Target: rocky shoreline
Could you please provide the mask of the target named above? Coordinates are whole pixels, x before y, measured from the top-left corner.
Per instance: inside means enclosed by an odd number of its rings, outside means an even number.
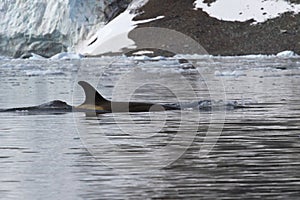
[[[154,52],[152,56],[162,55],[171,56],[177,53],[192,53],[188,50],[193,49],[187,42],[176,37],[171,40],[165,34],[163,38],[158,35],[137,31],[141,27],[157,27],[175,31],[194,40],[206,53],[213,55],[225,55],[272,54],[288,50],[300,55],[300,14],[295,14],[291,12],[283,14],[279,17],[271,19],[261,23],[253,23],[254,19],[243,22],[233,21],[225,21],[212,17],[201,9],[195,9],[195,0],[149,0],[144,6],[145,0],[111,0],[88,2],[82,0],[59,2],[52,0],[42,4],[37,0],[29,4],[22,1],[18,4],[7,2],[0,3],[0,13],[3,17],[0,34],[0,55],[18,58],[28,58],[34,53],[46,57],[51,57],[59,53],[68,51],[80,53],[86,56],[115,55],[125,54],[129,55],[141,49],[142,44],[149,42],[144,48],[155,46],[176,46],[180,51],[167,51],[163,48],[147,49]],[[118,20],[119,25],[111,29],[116,33],[124,31],[127,40],[127,32],[121,28],[132,26],[128,35],[134,45],[122,46],[119,51],[113,53],[109,50],[101,52],[93,51],[85,53],[78,50],[88,48],[98,39],[102,39],[101,35],[95,37],[91,43],[84,44],[84,41],[94,36],[103,25]],[[137,24],[126,18],[118,18],[127,8],[133,16],[137,14],[134,20],[139,25],[134,29]],[[203,0],[204,5],[212,5],[222,0]],[[287,2],[297,4],[297,9],[300,9],[300,0],[285,0]],[[127,7],[131,5],[136,5],[131,10]],[[163,40],[167,40],[168,44],[162,44]],[[95,45],[94,49],[103,48]],[[131,49],[136,45],[136,50]],[[55,16],[51,10],[55,10]],[[146,23],[138,20],[146,20]]]
[[[209,54],[216,55],[234,55],[257,54],[274,54],[286,50],[291,50],[300,55],[300,14],[295,15],[291,13],[286,13],[277,18],[271,19],[263,23],[252,24],[252,20],[244,22],[232,22],[219,20],[211,17],[205,12],[200,9],[195,10],[193,4],[195,0],[165,0],[163,1],[151,0],[139,10],[141,14],[136,17],[135,20],[140,20],[152,18],[159,16],[164,16],[164,18],[147,23],[139,25],[139,27],[160,27],[178,31],[192,38],[204,47]],[[300,3],[300,0],[291,0],[295,3]],[[207,1],[207,3],[211,3],[214,1]]]

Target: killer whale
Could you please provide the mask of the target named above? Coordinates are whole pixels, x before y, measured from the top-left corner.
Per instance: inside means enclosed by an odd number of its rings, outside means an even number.
[[[83,88],[85,95],[85,101],[81,105],[77,106],[73,106],[69,105],[64,101],[56,100],[36,106],[28,107],[24,107],[4,109],[0,109],[0,112],[20,112],[26,114],[61,114],[71,112],[84,112],[89,115],[96,115],[104,113],[121,112],[149,112],[170,110],[193,109],[197,109],[200,111],[223,110],[229,110],[243,108],[251,108],[250,104],[247,105],[241,104],[235,101],[231,102],[225,102],[217,104],[214,104],[213,100],[203,100],[186,104],[175,103],[173,104],[159,104],[143,102],[121,102],[111,101],[103,97],[93,86],[88,83],[84,81],[79,81],[78,84]]]
[[[101,95],[93,86],[88,83],[84,81],[79,81],[78,83],[83,89],[85,93],[85,100],[81,105],[74,107],[74,110],[78,111],[91,112],[99,113],[112,112],[151,112],[155,111],[174,110],[179,110],[180,108],[176,106],[160,104],[149,103],[143,102],[122,102],[112,101],[108,100]]]
[[[21,112],[27,114],[41,114],[45,113],[48,114],[59,114],[71,112],[83,112],[91,114],[98,114],[116,112],[148,112],[170,110],[177,110],[181,109],[177,106],[140,102],[116,102],[108,100],[101,95],[93,86],[88,83],[84,81],[79,81],[78,84],[83,88],[85,95],[85,101],[81,105],[77,106],[72,106],[63,101],[57,100],[52,101],[37,106],[25,107],[14,108],[4,109],[0,110],[0,112]]]

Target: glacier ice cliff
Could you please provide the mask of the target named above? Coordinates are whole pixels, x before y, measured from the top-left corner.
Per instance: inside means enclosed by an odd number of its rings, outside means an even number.
[[[29,0],[2,0],[0,3],[0,15],[1,19],[0,24],[0,55],[19,57],[25,57],[32,53],[36,53],[48,57],[63,51],[72,51],[79,41],[91,35],[95,34],[98,29],[117,15],[126,9],[131,0]]]

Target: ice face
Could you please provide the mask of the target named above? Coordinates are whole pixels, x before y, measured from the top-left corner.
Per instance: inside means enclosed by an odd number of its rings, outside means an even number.
[[[106,21],[108,12],[118,12],[118,4],[114,4],[116,8],[106,11],[106,8],[118,0],[93,1],[95,0],[33,0],[29,1],[17,0],[6,0],[0,2],[0,15],[1,19],[0,24],[0,36],[1,40],[0,43],[1,47],[0,54],[8,55],[18,57],[27,52],[34,52],[49,57],[57,53],[68,50],[72,51],[79,40],[86,38],[88,34],[93,35]]]

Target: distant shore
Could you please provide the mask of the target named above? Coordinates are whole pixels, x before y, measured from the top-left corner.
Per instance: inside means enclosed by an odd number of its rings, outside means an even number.
[[[278,17],[265,22],[253,25],[251,20],[244,22],[232,22],[219,20],[211,17],[205,12],[200,9],[195,10],[193,6],[194,0],[165,0],[163,1],[151,0],[139,10],[142,14],[136,17],[135,20],[154,18],[158,16],[164,16],[164,18],[147,23],[139,25],[139,27],[162,27],[178,31],[192,38],[204,47],[209,54],[216,55],[235,55],[258,54],[274,54],[286,50],[291,50],[300,55],[300,14],[285,13]],[[293,1],[297,3],[299,1]]]

